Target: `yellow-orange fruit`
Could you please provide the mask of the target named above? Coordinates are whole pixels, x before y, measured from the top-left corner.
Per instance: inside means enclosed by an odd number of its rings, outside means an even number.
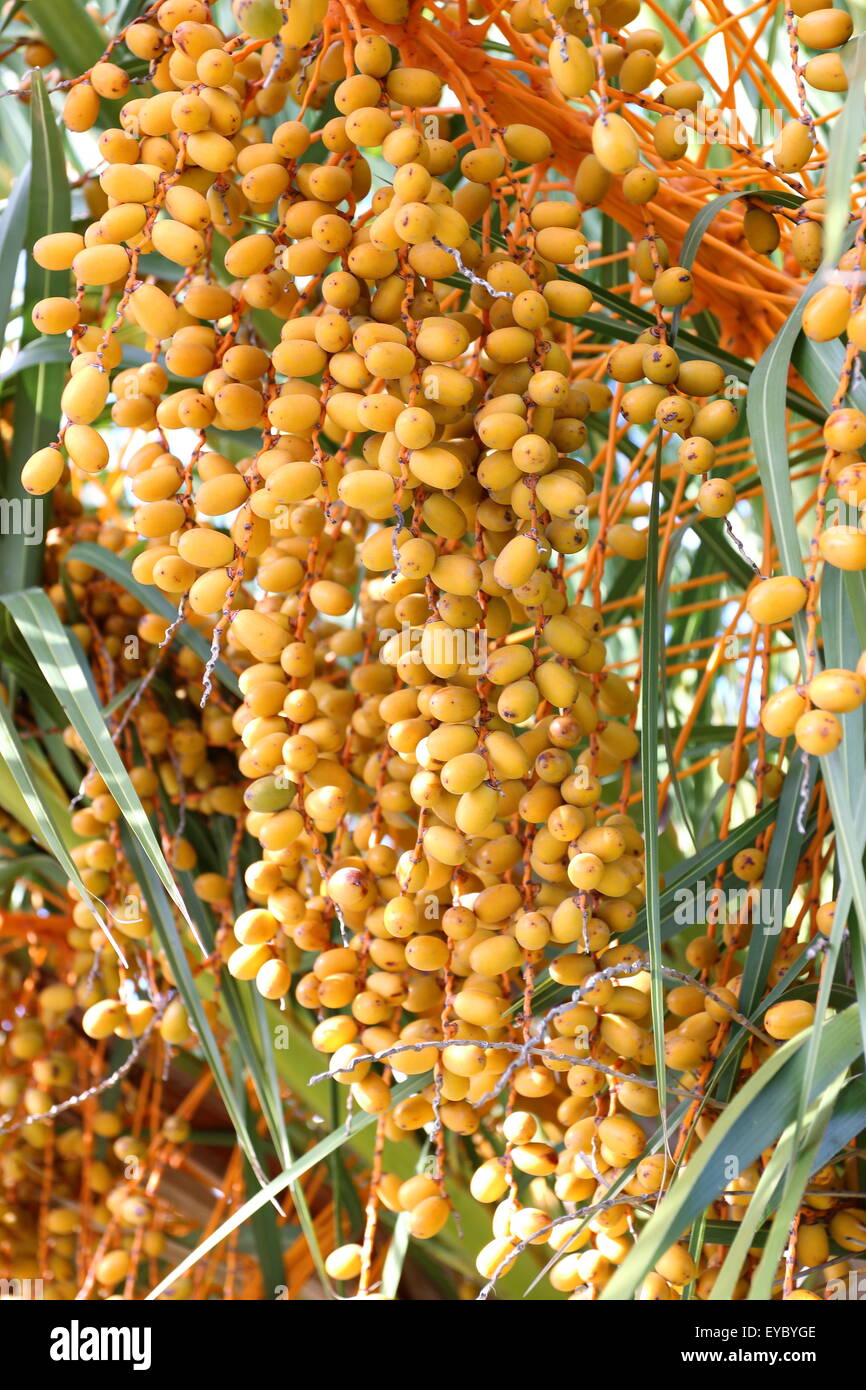
[[[156,286],[142,283],[131,294],[129,304],[133,317],[147,335],[161,340],[170,337],[174,333],[178,316],[176,307],[167,294]]]
[[[761,712],[761,722],[768,733],[775,737],[782,738],[792,734],[799,718],[806,711],[806,699],[790,684],[774,694],[767,700]]]
[[[326,1257],[325,1264],[326,1272],[331,1279],[346,1280],[355,1278],[360,1274],[363,1254],[362,1247],[356,1244],[349,1244],[338,1247]]]
[[[855,408],[841,408],[831,412],[824,424],[823,435],[825,444],[838,452],[857,451],[866,443],[866,414]]]
[[[241,610],[234,615],[231,628],[234,637],[260,661],[271,661],[278,660],[287,641],[287,630],[267,615],[249,610]]]
[[[109,245],[87,247],[76,254],[72,264],[73,273],[79,282],[92,286],[105,286],[125,277],[129,269],[129,254],[123,246]]]
[[[845,1208],[834,1214],[829,1223],[830,1234],[835,1242],[844,1249],[860,1255],[866,1248],[866,1222],[862,1211],[855,1208]]]
[[[813,1023],[815,1016],[814,1006],[806,1000],[787,1000],[772,1006],[767,1011],[764,1017],[764,1027],[771,1037],[781,1040],[786,1040],[795,1036]]]
[[[551,77],[562,94],[569,98],[579,98],[585,96],[590,90],[595,80],[595,65],[588,49],[583,42],[573,34],[556,35],[551,42],[548,53],[548,60]]]
[[[57,447],[47,447],[39,450],[30,457],[22,469],[21,482],[26,491],[35,495],[44,495],[52,491],[59,481],[64,469],[63,455]]]
[[[803,312],[802,325],[806,336],[818,342],[830,341],[844,332],[851,313],[851,296],[847,286],[840,284],[829,284],[820,289],[807,303]]]
[[[635,134],[624,118],[614,113],[608,113],[597,118],[592,125],[592,143],[593,153],[603,168],[611,175],[625,175],[639,163],[639,150]]]
[[[814,153],[814,147],[809,129],[801,120],[792,120],[783,127],[773,146],[773,160],[776,167],[783,173],[795,173],[804,167]]]
[[[99,96],[90,82],[81,82],[72,87],[64,101],[63,112],[63,122],[67,129],[73,132],[82,133],[91,130],[98,118],[100,105]]]
[[[836,525],[828,528],[819,535],[818,548],[823,559],[828,563],[842,570],[857,571],[866,569],[866,534],[856,526]]]
[[[49,234],[38,239],[34,244],[32,254],[34,259],[39,266],[45,269],[58,271],[71,269],[76,255],[84,249],[84,238],[77,232],[59,232]]]
[[[747,601],[747,609],[753,621],[759,624],[775,624],[787,621],[805,606],[807,595],[806,585],[799,579],[789,576],[780,576],[761,581],[751,592]]]
[[[810,700],[819,708],[838,713],[850,712],[860,707],[866,699],[866,679],[860,674],[842,669],[826,669],[811,680],[808,689]]]
[[[34,307],[32,313],[32,322],[40,332],[51,335],[65,333],[74,327],[79,322],[79,310],[74,301],[59,296],[42,299]]]
[[[97,1039],[110,1036],[118,1025],[124,1021],[126,1014],[123,1004],[116,1000],[103,1000],[87,1009],[82,1019],[82,1027],[87,1036]]]
[[[853,31],[853,20],[846,11],[834,8],[824,8],[812,11],[799,19],[797,26],[797,36],[800,41],[814,49],[827,49],[839,47],[848,41]]]
[[[98,473],[107,465],[109,457],[108,445],[98,431],[85,424],[69,424],[63,434],[63,445],[72,463],[87,473]]]
[[[839,93],[848,91],[848,77],[840,57],[834,53],[826,53],[808,60],[804,68],[804,76],[807,83],[818,90]]]
[[[835,714],[821,710],[811,710],[800,716],[795,726],[794,733],[797,743],[805,752],[818,756],[827,755],[837,747],[842,739],[842,726]]]
[[[110,385],[108,373],[94,365],[86,365],[71,377],[64,389],[61,399],[61,409],[72,423],[89,425],[100,415],[106,404]]]

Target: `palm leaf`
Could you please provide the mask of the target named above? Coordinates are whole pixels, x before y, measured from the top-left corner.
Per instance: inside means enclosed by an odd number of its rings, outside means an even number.
[[[866,126],[866,115],[862,98],[866,73],[866,39],[858,36],[845,46],[841,55],[848,74],[849,93],[845,99],[841,113],[834,122],[830,144],[826,178],[826,210],[824,216],[824,267],[835,267],[842,253],[845,231],[848,226],[852,180],[858,165],[861,144]]]
[[[18,376],[15,397],[15,429],[11,451],[4,463],[3,497],[8,499],[12,516],[16,507],[23,517],[33,511],[35,519],[41,522],[41,533],[33,544],[22,524],[5,537],[0,562],[0,589],[14,591],[38,580],[41,572],[42,544],[46,532],[49,503],[44,499],[34,499],[24,492],[19,478],[24,464],[33,453],[49,444],[56,435],[65,366],[40,362],[28,368]],[[30,246],[42,235],[68,227],[70,220],[70,194],[61,139],[40,72],[33,73],[31,108],[32,165],[29,186],[27,241]],[[39,335],[30,318],[33,305],[43,297],[66,294],[69,282],[66,273],[46,271],[29,258],[25,280],[21,345],[25,346]]]
[[[662,974],[662,946],[659,883],[657,798],[658,778],[658,691],[661,650],[661,627],[659,617],[658,571],[659,529],[659,489],[662,453],[662,439],[660,433],[656,449],[648,530],[645,581],[645,599],[642,632],[641,731],[641,764],[643,821],[646,857],[646,892],[645,913],[650,965],[650,988],[655,1076],[661,1098],[661,1117],[667,1150],[666,1111],[664,1100],[666,1069],[664,1045],[664,1022],[665,1010]]]
[[[379,1117],[357,1110],[344,1129],[332,1132],[309,1150],[246,1202],[202,1242],[164,1278],[147,1296],[147,1300],[157,1299],[213,1249],[247,1221],[256,1212],[302,1178],[311,1169],[326,1160],[333,1151],[374,1124]],[[411,1077],[392,1090],[392,1102],[396,1104],[405,1097],[415,1094],[419,1085],[419,1077]],[[425,1084],[421,1077],[420,1084]]]
[[[127,771],[112,740],[88,681],[89,669],[77,658],[56,611],[47,596],[39,590],[27,590],[19,594],[5,595],[2,599],[46,677],[56,692],[70,722],[82,741],[93,764],[120,808],[125,823],[147,857],[164,888],[195,936],[195,928]]]
[[[31,167],[28,163],[15,182],[0,219],[0,343],[5,342],[19,260],[27,235],[30,197]]]
[[[100,60],[107,45],[107,37],[88,11],[82,0],[27,0],[27,11],[44,39],[54,51],[57,62],[66,76],[79,77]]]
[[[44,793],[37,785],[30,762],[5,704],[0,700],[0,758],[11,777],[23,804],[23,823],[28,825],[51,852],[67,878],[75,887],[82,900],[87,904],[121,961],[126,964],[124,956],[107,923],[108,912],[87,890],[69,850],[70,830],[66,813],[66,827],[51,808]]]
[[[80,542],[70,547],[65,560],[75,560],[89,565],[118,584],[146,609],[170,621],[176,618],[177,612],[168,599],[154,586],[141,584],[132,576],[129,561],[104,547],[90,542]],[[187,621],[178,628],[176,640],[191,650],[203,663],[207,663],[210,653],[210,645],[198,630]],[[241,694],[237,678],[224,661],[219,660],[214,668],[215,674],[225,689],[236,695]]]
[[[741,1170],[754,1161],[765,1148],[772,1146],[795,1117],[805,1060],[804,1038],[802,1034],[780,1048],[742,1088],[718,1119],[687,1167],[679,1175],[641,1233],[641,1237],[602,1292],[603,1300],[629,1299],[660,1256],[719,1195],[727,1186],[727,1158],[736,1154]],[[861,1046],[856,1010],[850,1007],[824,1026],[809,1103],[837,1081],[857,1057]],[[860,1118],[861,1127],[866,1121],[866,1109]]]

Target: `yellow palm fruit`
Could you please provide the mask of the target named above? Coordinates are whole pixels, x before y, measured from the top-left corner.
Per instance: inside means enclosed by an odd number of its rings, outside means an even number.
[[[122,246],[108,245],[88,247],[78,252],[72,263],[73,273],[79,282],[92,286],[105,286],[126,276],[129,269],[129,253]]]
[[[767,1032],[776,1039],[785,1040],[791,1038],[813,1023],[815,1015],[814,1006],[807,1001],[797,1001],[791,1000],[773,1006],[765,1012],[764,1025]]]
[[[747,609],[753,621],[759,624],[775,624],[787,621],[805,606],[807,595],[806,585],[801,580],[788,576],[780,576],[762,581],[753,588],[747,600]]]
[[[853,31],[853,20],[846,11],[834,8],[822,8],[811,11],[800,18],[797,25],[797,37],[803,43],[814,49],[827,49],[839,47],[848,41]]]
[[[801,120],[792,120],[783,127],[773,146],[773,160],[776,167],[782,173],[796,173],[804,167],[814,153],[814,145],[808,128]]]
[[[63,437],[63,446],[76,468],[82,468],[83,473],[100,473],[108,462],[108,446],[97,430],[93,430],[92,425],[67,425]]]
[[[64,466],[63,456],[57,447],[52,446],[41,449],[31,456],[22,469],[21,482],[27,492],[39,496],[49,493],[54,489],[63,474]]]
[[[72,424],[89,425],[98,418],[106,404],[109,392],[110,384],[108,373],[94,365],[85,365],[81,370],[74,374],[66,384],[61,399],[61,409]]]
[[[592,125],[592,143],[593,153],[603,168],[612,175],[625,175],[638,164],[639,157],[637,141],[633,131],[624,118],[614,113],[602,114]]]

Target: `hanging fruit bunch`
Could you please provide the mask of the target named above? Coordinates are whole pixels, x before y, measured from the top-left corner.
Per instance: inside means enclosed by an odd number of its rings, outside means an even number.
[[[467,0],[424,6],[402,0],[160,0],[119,28],[95,24],[105,51],[87,72],[54,78],[68,147],[90,151],[76,188],[82,215],[36,230],[28,335],[69,347],[56,415],[19,472],[22,495],[54,510],[42,561],[44,643],[9,609],[61,705],[58,777],[76,782],[60,886],[35,885],[3,973],[0,1160],[8,1235],[0,1247],[13,1277],[46,1279],[55,1296],[206,1296],[224,1277],[212,1263],[172,1259],[172,1239],[196,1230],[167,1176],[203,1168],[193,1133],[195,1111],[213,1090],[236,1136],[214,1226],[290,1162],[323,1135],[306,1083],[329,1086],[332,1122],[356,1145],[354,1214],[322,1204],[318,1181],[279,1198],[303,1229],[303,1274],[362,1298],[397,1296],[384,1264],[395,1216],[434,1252],[455,1241],[455,1214],[472,1223],[470,1297],[519,1293],[543,1270],[547,1298],[827,1298],[866,1244],[853,1100],[839,1121],[830,1104],[857,1063],[863,845],[854,839],[866,695],[864,529],[866,410],[860,379],[865,214],[858,197],[825,273],[826,160],[846,90],[850,15],[800,0],[783,13],[781,61],[730,5],[703,27],[632,0]],[[777,120],[772,141],[742,131],[736,102],[744,70]],[[700,1210],[678,1205],[685,1167],[716,1172],[720,1153],[735,1159]],[[771,1194],[807,1132],[816,1158],[777,1221]],[[762,1092],[796,1065],[789,1110],[771,1133]],[[14,680],[4,703],[24,734],[50,728]],[[228,1246],[235,1297],[273,1297],[259,1276]],[[720,82],[700,50],[723,33],[733,78]],[[3,831],[13,851],[41,827],[11,818]],[[764,1255],[735,1235],[772,1221]],[[199,1080],[176,1096],[178,1059],[193,1059]],[[53,49],[30,34],[27,63],[53,65]],[[53,124],[44,84],[21,89]],[[51,664],[62,647],[85,693]],[[228,1073],[240,1067],[252,1128]],[[830,1077],[822,1036],[842,1068]]]

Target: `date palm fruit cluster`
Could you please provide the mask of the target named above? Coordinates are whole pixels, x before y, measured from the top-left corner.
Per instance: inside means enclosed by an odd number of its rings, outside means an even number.
[[[133,1087],[104,1109],[97,1098],[120,1083],[111,1076],[94,1086],[94,1045],[118,1039],[138,1050],[150,1041],[166,1057],[197,1042],[184,1006],[172,987],[169,963],[155,947],[152,920],[124,854],[120,836],[120,809],[93,768],[82,780],[80,805],[70,818],[77,843],[71,854],[79,877],[67,883],[68,928],[39,951],[33,979],[5,961],[0,970],[0,1017],[8,1031],[0,1069],[0,1261],[5,1279],[38,1282],[39,1298],[74,1299],[84,1284],[100,1296],[128,1296],[143,1269],[153,1281],[176,1261],[174,1240],[195,1230],[165,1179],[188,1141],[191,1127],[184,1110],[153,1103],[149,1135]],[[225,748],[231,736],[230,717],[213,708],[202,719],[197,708],[205,665],[184,648],[169,653],[166,673],[197,715],[171,726],[153,699],[145,698],[135,720],[138,752],[129,776],[146,812],[156,813],[161,793],[176,796],[178,778],[187,779],[190,811],[234,816],[243,808],[233,757]],[[119,679],[139,679],[149,672],[147,628],[155,619],[127,592],[68,555],[73,544],[85,542],[116,552],[129,540],[123,528],[82,518],[58,492],[55,509],[65,519],[46,549],[44,583],[65,619],[68,605],[78,605],[80,619],[69,626],[84,647],[112,665]],[[197,856],[182,835],[165,844],[171,864],[179,869],[193,870]],[[213,903],[227,898],[227,887],[204,873],[195,877],[195,892]],[[153,993],[142,982],[149,958],[162,986]],[[2,830],[14,842],[29,841],[30,831],[13,823]],[[191,1281],[179,1280],[167,1297],[187,1297]],[[87,762],[80,740],[68,729],[65,742]],[[46,905],[42,892],[33,892],[34,908]]]
[[[861,503],[866,496],[861,451],[866,439],[866,413],[844,402],[858,355],[866,343],[866,309],[862,308],[863,226],[861,221],[852,247],[841,255],[837,270],[806,297],[801,324],[806,337],[819,344],[842,338],[847,348],[841,384],[823,426],[824,459],[821,470],[818,512],[808,580],[791,574],[763,580],[753,588],[746,606],[755,625],[768,627],[794,619],[805,609],[815,607],[820,582],[816,577],[816,561],[846,573],[866,570],[866,532],[861,525]],[[859,710],[866,697],[866,652],[852,669],[815,670],[815,656],[810,654],[803,684],[786,686],[770,697],[760,714],[765,730],[777,738],[793,737],[804,754],[831,754],[843,740],[844,722],[839,716]],[[806,0],[795,6],[797,42],[818,53],[802,68],[805,80],[823,91],[847,91],[846,71],[835,51],[850,39],[853,26],[850,15],[842,9],[814,7]],[[804,122],[785,127],[774,150],[778,154],[783,143],[802,144],[804,155],[810,136]],[[814,255],[797,257],[807,269],[816,270],[821,262],[822,243],[818,222],[801,222],[800,228],[814,228]],[[806,206],[821,220],[826,208],[822,199]]]
[[[161,1181],[172,1158],[189,1137],[190,1125],[182,1112],[164,1114],[156,1131],[146,1138],[136,1112],[135,1091],[122,1095],[119,1103],[101,1107],[92,1084],[94,1059],[87,1037],[106,1037],[111,1030],[93,1023],[100,1005],[92,1003],[84,1014],[85,1037],[76,1021],[94,994],[84,976],[99,969],[100,991],[119,989],[114,958],[99,959],[99,947],[84,922],[70,929],[67,940],[49,941],[42,952],[43,983],[33,991],[21,988],[29,982],[16,964],[4,960],[0,969],[0,1009],[7,1032],[0,1075],[0,1112],[3,1118],[3,1146],[0,1155],[0,1254],[5,1278],[39,1290],[31,1296],[56,1300],[74,1300],[85,1281],[102,1296],[118,1295],[139,1261],[156,1272],[170,1255],[172,1238],[186,1236],[192,1228]],[[138,1039],[152,1019],[126,990],[125,1005],[114,1006],[113,1022],[118,1038]],[[69,1108],[85,1092],[95,1097],[83,1110]],[[178,1284],[173,1297],[184,1297],[190,1281]],[[176,1028],[168,1030],[175,1045],[183,1041]]]
[[[427,1131],[433,1166],[408,1178],[386,1166],[373,1173],[368,1210],[406,1213],[412,1237],[436,1238],[452,1217],[447,1156],[456,1137],[474,1153],[470,1198],[492,1209],[490,1240],[476,1257],[479,1277],[495,1282],[530,1246],[549,1246],[553,1291],[594,1299],[633,1247],[636,1211],[670,1185],[672,1161],[647,1141],[671,1095],[697,1104],[693,1145],[709,1136],[720,1110],[699,1105],[703,1082],[732,1025],[767,852],[755,844],[732,859],[742,910],[687,944],[689,975],[665,984],[664,1078],[658,1078],[643,911],[647,894],[644,836],[628,808],[639,755],[637,686],[608,665],[603,597],[608,566],[647,555],[646,496],[636,481],[614,510],[594,462],[593,430],[656,430],[707,520],[725,522],[738,499],[723,452],[740,418],[724,367],[676,345],[699,284],[653,225],[662,178],[677,177],[706,93],[662,66],[663,32],[638,26],[637,1],[518,0],[505,8],[514,34],[532,39],[554,112],[592,109],[586,147],[569,183],[538,191],[556,158],[546,120],[475,118],[455,134],[442,110],[447,72],[400,0],[370,0],[364,13],[322,0],[232,0],[236,31],[221,31],[203,0],[161,0],[124,29],[100,63],[67,87],[62,118],[69,133],[100,132],[85,227],[46,233],[32,248],[37,265],[69,282],[32,311],[39,333],[68,337],[72,354],[58,437],[24,465],[24,489],[54,499],[63,521],[47,556],[47,592],[98,668],[146,685],[118,738],[137,795],[158,822],[165,798],[203,816],[230,816],[248,836],[242,911],[233,900],[233,870],[196,873],[198,852],[182,833],[162,836],[170,866],[186,875],[219,924],[212,967],[307,1015],[326,1070],[391,1143]],[[64,983],[47,986],[13,1032],[12,1063],[0,1076],[3,1105],[34,1118],[74,1094],[81,1077],[61,1061],[76,1009],[86,1038],[178,1049],[198,1041],[122,843],[120,807],[92,766],[82,780]],[[128,1281],[132,1243],[159,1258],[165,1236],[139,1184],[154,1156],[126,1116],[104,1127],[114,1155],[90,1167],[80,1197],[81,1131],[63,1127],[61,1208],[46,1224],[57,1293],[73,1286],[76,1201],[107,1226],[94,1277],[104,1292]],[[628,274],[652,326],[588,358],[575,349],[575,327],[594,307],[584,217],[614,195],[637,221]],[[761,717],[766,732],[820,755],[840,742],[843,716],[866,700],[866,658],[853,670],[826,669],[767,697]],[[806,335],[860,347],[859,241],[804,313]],[[851,34],[847,13],[794,3],[807,83],[821,92],[845,90],[837,49]],[[640,1298],[710,1297],[726,1247],[671,1245],[641,1285]],[[809,1194],[795,1250],[799,1267],[828,1262],[831,1243],[856,1255],[866,1243],[861,1211]],[[177,625],[66,551],[84,539],[132,556],[132,579],[162,595],[211,650],[210,662],[174,642]],[[827,482],[862,501],[866,415],[841,405],[826,422]],[[769,1006],[740,1056],[740,1083],[815,1018],[806,999]],[[756,627],[788,623],[816,591],[815,574],[760,578],[747,600]],[[1,1161],[8,1199],[33,1204],[25,1155],[46,1146],[51,1126],[36,1119],[11,1133]],[[788,240],[797,270],[821,262],[821,199],[801,206]],[[816,152],[812,128],[800,119],[784,125],[772,155],[780,174],[802,172]],[[833,525],[818,540],[821,561],[849,571],[866,568],[860,529]],[[91,523],[75,499],[118,479],[129,507],[122,523]],[[752,201],[741,232],[752,260],[773,252],[781,235],[776,216]],[[327,1274],[368,1291],[369,1248],[352,1242],[328,1256]],[[767,1154],[730,1182],[719,1210],[742,1221]],[[16,1271],[39,1267],[32,1218],[11,1236]],[[772,960],[768,988],[795,966],[797,944],[785,935]],[[737,783],[749,761],[738,742],[718,760],[723,781]],[[621,96],[649,100],[658,118],[644,139]],[[157,699],[159,672],[177,693],[182,715],[172,721]],[[221,656],[238,675],[239,697],[227,697],[213,666]],[[125,963],[106,946],[100,904],[109,906]],[[132,86],[122,53],[148,65],[148,85]],[[813,1183],[836,1190],[841,1174],[829,1163]],[[571,579],[591,546],[591,571],[578,590]],[[768,765],[763,795],[777,796],[782,775]],[[184,1144],[189,1128],[178,1120],[161,1141]],[[117,103],[117,126],[100,121],[105,102]],[[823,903],[818,928],[830,931],[834,903]]]

